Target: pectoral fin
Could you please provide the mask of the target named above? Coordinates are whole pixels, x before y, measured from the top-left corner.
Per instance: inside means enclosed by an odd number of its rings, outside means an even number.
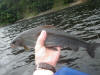
[[[23,46],[25,50],[29,50],[29,48],[25,45]]]

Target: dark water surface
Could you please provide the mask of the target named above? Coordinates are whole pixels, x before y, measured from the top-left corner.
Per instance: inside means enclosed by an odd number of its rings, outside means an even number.
[[[45,25],[45,24],[49,25],[53,25],[65,31],[65,32],[69,32],[69,34],[73,34],[78,36],[82,38],[86,41],[89,42],[89,41],[94,42],[99,42],[100,44],[100,8],[92,8],[87,5],[83,5],[81,6],[77,6],[73,8],[69,8],[53,13],[46,15],[31,19],[14,24],[1,28],[0,29],[0,75],[32,75],[34,68],[34,52],[33,50],[29,51],[19,50],[13,50],[11,49],[9,44],[14,37],[18,34],[24,31],[35,27],[41,25]],[[70,50],[65,50],[61,51],[61,56],[59,61],[57,65],[57,69],[61,67],[62,66],[66,66],[74,68],[83,72],[85,72],[92,75],[100,75],[100,48],[97,48],[95,51],[95,58],[91,58],[84,49],[80,48],[81,49],[77,52],[74,52]]]

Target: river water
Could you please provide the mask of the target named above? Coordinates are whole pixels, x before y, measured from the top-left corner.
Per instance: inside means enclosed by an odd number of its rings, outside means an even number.
[[[5,27],[0,28],[0,75],[32,75],[32,74],[34,70],[34,50],[26,51],[23,49],[19,50],[15,50],[11,49],[9,43],[10,45],[11,40],[20,33],[24,31],[35,27],[41,25],[53,25],[60,29],[64,30],[66,32],[73,35],[73,34],[77,36],[82,38],[83,39],[88,42],[96,42],[100,43],[100,8],[98,7],[93,8],[86,4],[78,6],[76,6],[61,10],[61,11],[56,12],[41,16],[37,17],[27,20],[16,23]],[[87,51],[81,48],[80,48],[78,52],[74,52],[70,50],[65,50],[61,51],[61,56],[59,61],[57,65],[57,69],[58,69],[63,66],[67,66],[87,73],[91,75],[100,75],[100,48],[97,48],[95,51],[95,58],[91,58],[87,53]]]

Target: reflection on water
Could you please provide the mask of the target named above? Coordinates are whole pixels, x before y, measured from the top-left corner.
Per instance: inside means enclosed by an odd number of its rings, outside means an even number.
[[[64,31],[69,33],[72,34],[76,35],[84,39],[85,41],[98,42],[100,43],[100,8],[91,9],[90,10],[88,5],[85,5],[81,6],[77,6],[73,8],[69,8],[56,12],[42,16],[31,19],[14,24],[1,28],[0,29],[0,75],[32,75],[32,73],[34,69],[34,50],[28,51],[27,52],[23,49],[24,50],[13,50],[11,49],[9,44],[14,37],[18,34],[24,31],[35,27],[41,25],[53,25],[60,29],[64,30]],[[95,54],[96,55],[95,58],[93,58],[89,57],[89,56],[85,50],[80,48],[81,49],[77,52],[74,52],[70,50],[65,50],[61,51],[61,56],[59,62],[57,66],[57,69],[62,66],[68,66],[74,68],[83,72],[90,73],[88,74],[95,75],[99,75],[100,73],[100,48],[96,49]]]

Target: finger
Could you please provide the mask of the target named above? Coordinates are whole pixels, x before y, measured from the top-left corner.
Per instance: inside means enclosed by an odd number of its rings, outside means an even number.
[[[56,47],[57,49],[56,53],[55,51],[56,59],[60,59],[59,58],[61,50],[61,47]]]
[[[37,40],[36,44],[35,49],[39,49],[43,47],[44,46],[47,35],[45,30],[42,30],[42,31]]]
[[[57,51],[57,48],[55,47],[45,47],[48,49],[52,50]]]
[[[60,55],[61,47],[56,47],[57,51],[55,52],[56,54]]]
[[[56,47],[59,53],[61,51],[61,47]]]
[[[61,49],[61,47],[53,46],[49,47],[45,47],[48,49],[56,51],[60,51]]]

